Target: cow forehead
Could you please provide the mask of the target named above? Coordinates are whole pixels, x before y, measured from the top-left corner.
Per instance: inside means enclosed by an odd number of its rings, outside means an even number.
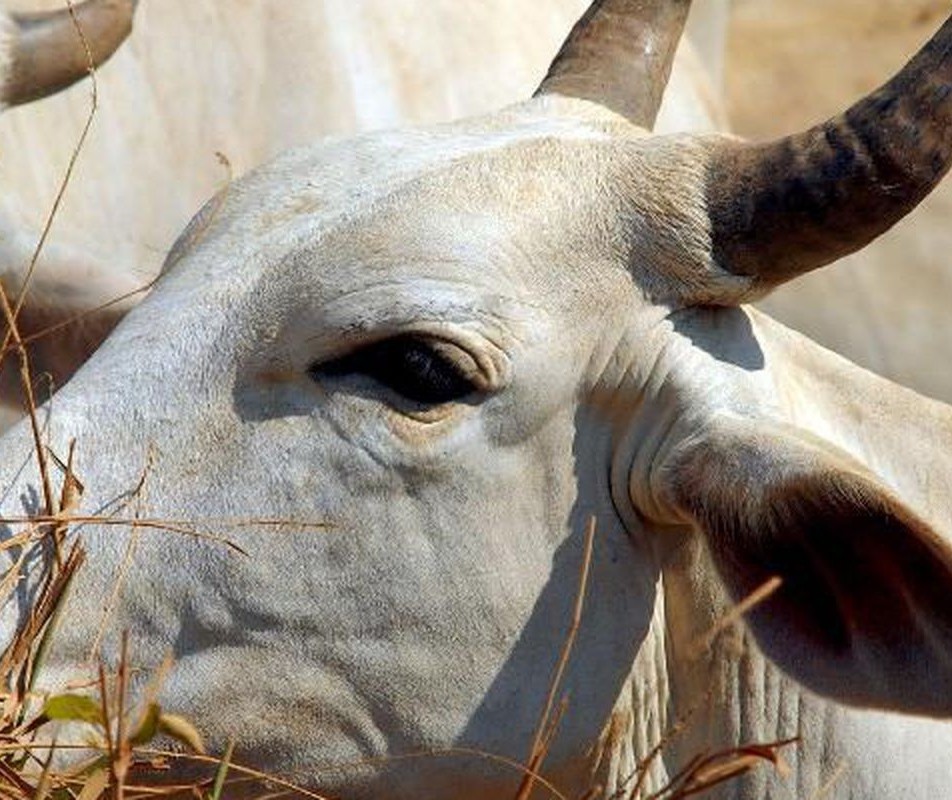
[[[498,130],[449,127],[428,131],[378,134],[345,141],[330,141],[289,154],[230,187],[194,224],[207,227],[190,261],[201,261],[201,280],[251,271],[298,294],[312,291],[324,299],[384,282],[442,281],[476,289],[490,287],[513,300],[550,304],[581,295],[593,298],[631,282],[631,270],[652,261],[679,262],[685,241],[704,240],[704,230],[693,231],[698,193],[688,154],[677,141],[646,137],[638,129],[559,119],[532,120]],[[186,243],[197,237],[187,230]]]

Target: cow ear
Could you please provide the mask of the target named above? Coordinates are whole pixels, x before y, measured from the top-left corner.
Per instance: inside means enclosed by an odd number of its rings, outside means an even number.
[[[850,704],[939,716],[952,716],[952,549],[936,532],[847,454],[792,427],[717,418],[699,435],[675,449],[661,474],[664,496],[704,534],[714,562],[731,595],[739,602],[776,576],[782,581],[777,591],[747,614],[747,622],[764,653],[794,678],[816,692]]]

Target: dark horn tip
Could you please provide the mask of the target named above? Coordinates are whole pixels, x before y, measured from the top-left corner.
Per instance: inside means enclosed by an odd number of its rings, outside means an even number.
[[[711,220],[713,255],[720,266],[736,274],[752,276],[765,285],[775,285],[831,263],[866,246],[909,214],[938,184],[952,165],[952,16],[940,30],[892,80],[837,117],[804,132],[765,144],[735,143],[722,145],[715,153],[708,170],[708,207]]]

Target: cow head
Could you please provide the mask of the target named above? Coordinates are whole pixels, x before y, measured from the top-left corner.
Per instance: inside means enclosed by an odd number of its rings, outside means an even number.
[[[134,500],[150,518],[190,519],[227,532],[246,557],[210,540],[92,528],[82,531],[91,557],[69,600],[45,681],[75,678],[94,640],[114,655],[119,631],[130,629],[136,666],[174,652],[165,702],[192,717],[218,744],[237,734],[240,758],[358,796],[498,796],[519,777],[477,759],[430,758],[424,771],[412,755],[457,744],[520,759],[531,741],[571,615],[586,523],[595,516],[598,533],[585,617],[565,684],[572,701],[548,760],[556,779],[575,784],[635,662],[646,720],[670,701],[661,678],[668,639],[705,626],[774,575],[783,584],[749,619],[765,652],[798,680],[841,701],[939,715],[951,713],[952,555],[940,537],[856,458],[788,415],[781,375],[758,317],[738,304],[862,244],[908,211],[948,166],[947,103],[914,120],[949,75],[950,24],[895,82],[828,125],[770,146],[750,146],[724,137],[652,136],[649,132],[688,2],[596,2],[573,32],[534,99],[489,117],[437,128],[327,141],[286,155],[235,183],[207,205],[172,250],[159,285],[56,399],[49,422],[54,450],[75,436],[87,507],[108,509],[141,482]],[[28,450],[24,430],[3,440],[8,460]],[[659,594],[668,585],[691,590],[679,600]]]

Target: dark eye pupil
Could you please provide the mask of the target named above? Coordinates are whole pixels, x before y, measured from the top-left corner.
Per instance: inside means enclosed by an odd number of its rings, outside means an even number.
[[[459,371],[456,366],[435,351],[425,342],[414,337],[402,336],[378,342],[321,367],[320,372],[329,375],[363,374],[412,401],[424,404],[436,404],[449,402],[460,398],[474,391],[474,387]]]

